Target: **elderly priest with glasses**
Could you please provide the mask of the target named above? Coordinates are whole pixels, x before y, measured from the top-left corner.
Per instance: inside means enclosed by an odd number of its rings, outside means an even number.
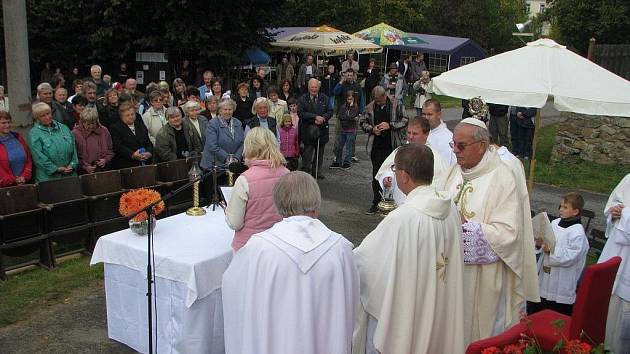
[[[533,237],[524,227],[530,210],[523,210],[517,179],[512,169],[500,159],[495,147],[490,145],[489,133],[485,124],[476,118],[466,118],[456,126],[451,144],[458,163],[446,171],[443,181],[437,184],[449,192],[457,206],[461,218],[464,256],[464,319],[466,343],[498,334],[519,321],[519,311],[523,309],[525,301],[539,301]]]
[[[317,219],[321,201],[320,190],[314,178],[305,172],[297,171],[286,174],[279,179],[273,190],[273,200],[278,212],[284,218],[267,230],[253,235],[237,253],[223,276],[222,297],[224,314],[225,346],[226,354],[296,354],[345,354],[350,353],[355,306],[358,300],[359,277],[353,261],[352,244],[341,235],[332,231]]]

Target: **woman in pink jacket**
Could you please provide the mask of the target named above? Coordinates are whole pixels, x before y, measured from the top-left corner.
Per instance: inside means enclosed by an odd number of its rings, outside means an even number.
[[[80,165],[79,174],[91,173],[108,170],[112,159],[114,155],[112,139],[108,130],[100,124],[97,109],[93,108],[85,108],[80,115],[80,122],[73,128],[72,133],[74,136]]]
[[[273,188],[278,179],[289,171],[284,167],[285,160],[278,146],[278,140],[269,129],[257,127],[250,130],[244,142],[243,158],[248,169],[237,178],[225,212],[227,225],[236,232],[232,244],[232,248],[237,251],[244,246],[252,235],[268,229],[282,219],[274,207],[272,194]]]

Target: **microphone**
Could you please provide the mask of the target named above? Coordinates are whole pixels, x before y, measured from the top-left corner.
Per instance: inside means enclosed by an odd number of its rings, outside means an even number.
[[[241,162],[233,162],[228,165],[228,170],[233,173],[236,174],[241,174],[244,172],[248,170],[248,166],[247,166]]]

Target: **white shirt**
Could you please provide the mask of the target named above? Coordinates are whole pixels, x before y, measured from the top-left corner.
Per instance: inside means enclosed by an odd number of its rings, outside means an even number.
[[[454,165],[457,161],[454,153],[452,149],[449,144],[453,139],[453,135],[444,122],[441,122],[439,126],[430,130],[428,138],[426,142],[439,152],[444,162],[448,166]]]

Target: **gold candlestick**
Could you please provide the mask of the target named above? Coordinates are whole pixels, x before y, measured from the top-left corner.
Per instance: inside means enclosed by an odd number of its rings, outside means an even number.
[[[228,181],[227,183],[229,187],[230,187],[234,186],[234,173],[230,171],[227,171]]]
[[[203,208],[199,207],[199,181],[196,181],[193,185],[193,206],[186,211],[186,214],[190,216],[201,216],[206,214],[206,212]]]

